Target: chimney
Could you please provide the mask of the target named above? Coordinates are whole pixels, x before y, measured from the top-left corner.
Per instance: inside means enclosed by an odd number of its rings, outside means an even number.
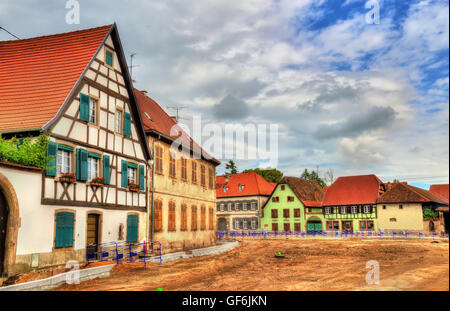
[[[176,123],[177,123],[177,117],[175,116],[170,116],[171,119]]]
[[[141,90],[142,93],[147,96],[148,91],[144,90]]]

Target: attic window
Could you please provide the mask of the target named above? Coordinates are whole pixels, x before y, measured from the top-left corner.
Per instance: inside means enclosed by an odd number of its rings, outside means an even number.
[[[148,113],[146,112],[144,112],[145,116],[150,120],[152,121],[152,120]]]
[[[239,192],[240,192],[244,189],[244,185],[239,184],[238,187]]]
[[[106,48],[105,55],[105,62],[107,65],[112,67],[113,65],[113,52],[111,50],[107,49]]]
[[[226,191],[227,193],[228,188],[229,187],[224,186],[223,189],[224,194]]]
[[[281,185],[281,190],[284,191],[285,189],[285,185]]]

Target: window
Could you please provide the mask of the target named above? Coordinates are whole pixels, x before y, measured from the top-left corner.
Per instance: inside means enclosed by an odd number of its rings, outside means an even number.
[[[287,202],[293,202],[294,201],[294,197],[292,196],[287,196]]]
[[[386,209],[386,205],[382,205],[384,206],[381,208]]]
[[[187,206],[186,204],[182,204],[181,207],[181,223],[180,230],[182,231],[186,231],[187,229]]]
[[[335,231],[339,230],[339,221],[327,221],[326,224],[327,230],[330,231]]]
[[[296,232],[300,232],[301,230],[301,224],[299,223],[294,223],[294,231]]]
[[[168,219],[168,231],[176,231],[176,207],[175,202],[171,201],[170,203],[169,201]]]
[[[132,183],[136,184],[137,176],[137,169],[135,167],[129,166],[128,165],[127,172],[128,180],[128,184]]]
[[[230,207],[230,211],[234,211],[235,209],[235,204],[237,203],[232,203]]]
[[[283,218],[289,218],[290,216],[290,210],[288,209],[283,209]]]
[[[290,224],[288,223],[284,223],[284,230],[285,232],[289,232],[290,230]]]
[[[216,211],[220,211],[220,205],[218,202],[216,206]]]
[[[272,202],[279,202],[279,197],[278,196],[276,197],[272,197]]]
[[[196,184],[197,182],[197,161],[196,163],[193,159],[192,164],[192,183]],[[225,190],[224,192],[226,192]]]
[[[201,230],[206,230],[206,208],[205,206],[201,206]]]
[[[360,231],[373,231],[374,229],[374,222],[371,220],[363,220],[365,221],[360,221],[359,225],[360,227]]]
[[[234,219],[234,229],[242,229],[243,227],[243,222],[242,220],[238,218],[239,219]]]
[[[247,219],[243,219],[243,229],[247,230],[248,229],[249,229],[248,223],[249,225],[249,220]]]
[[[233,204],[232,202],[228,202],[227,206],[227,210],[230,211],[232,210]]]
[[[209,188],[211,189],[215,189],[214,180],[215,180],[215,176],[214,169],[210,168],[209,171],[209,176],[208,174],[209,182]]]
[[[138,215],[128,215],[127,220],[127,241],[130,242],[137,242],[138,240]]]
[[[75,217],[74,213],[70,212],[57,212],[55,218],[55,248],[59,248],[72,247],[74,239],[74,227]]]
[[[162,146],[157,145],[155,148],[155,172],[159,174],[163,174],[163,150]]]
[[[340,213],[343,214],[347,214],[347,207],[346,206],[342,206],[340,209]]]
[[[238,191],[240,192],[244,189],[244,185],[239,184],[238,187]]]
[[[94,178],[99,177],[99,164],[100,160],[99,158],[100,156],[92,154],[89,154],[88,159],[88,179],[90,180]]]
[[[403,209],[403,205],[399,205],[399,209]]]
[[[258,218],[252,218],[251,223],[251,228],[252,230],[256,230],[258,227]]]
[[[204,165],[201,165],[201,186],[205,186],[206,184],[206,178],[205,173],[206,175],[206,169]]]
[[[224,186],[223,188],[223,192],[226,193],[228,189],[228,187]]]
[[[175,157],[171,152],[169,155],[170,158],[169,163],[169,177],[174,178],[176,178],[176,164]]]
[[[225,210],[225,205],[226,204],[222,203],[220,205],[220,210],[223,211]]]
[[[368,205],[365,205],[363,208],[363,212],[364,214],[368,214],[372,213],[372,206]]]
[[[157,232],[162,231],[162,201],[158,200],[155,200],[154,205],[154,231]]]
[[[257,210],[257,202],[253,201],[252,203],[251,201],[251,209],[253,210]]]
[[[241,202],[236,202],[235,205],[236,211],[238,211],[242,210],[241,206]]]
[[[115,132],[121,134],[122,134],[123,130],[123,114],[122,110],[118,110],[117,108],[115,116]]]
[[[244,203],[243,201],[243,209],[241,210],[245,211],[248,210],[248,205],[249,203],[245,201]]]
[[[111,50],[107,49],[105,49],[105,61],[106,65],[110,66],[111,68],[113,65],[113,52]]]
[[[272,231],[277,232],[278,230],[278,223],[272,223]]]
[[[209,215],[208,213],[209,218],[208,223],[209,221],[209,230],[214,230],[214,210],[211,206],[211,208],[209,208]]]
[[[351,214],[358,214],[358,206],[351,206]]]
[[[274,209],[272,209],[271,212],[271,217],[274,218],[278,218],[278,210]]]
[[[197,221],[198,223],[197,216],[197,208],[194,204],[192,207],[191,205],[191,231],[196,231],[197,229]]]
[[[187,159],[183,158],[181,158],[181,179],[183,180],[187,180]]]
[[[301,217],[301,213],[299,208],[295,208],[297,209],[294,209],[294,217],[299,218],[297,217]]]
[[[285,189],[285,185],[281,185],[281,190],[284,191]]]
[[[390,218],[390,222],[396,222],[396,218]]]
[[[330,207],[325,207],[325,211],[324,209],[325,213],[326,214],[331,214],[332,212],[332,208]]]
[[[89,111],[89,122],[95,124],[97,124],[97,100],[90,98]]]
[[[62,172],[63,173],[69,173],[71,172],[72,152],[58,148],[57,153],[57,175],[60,176]]]

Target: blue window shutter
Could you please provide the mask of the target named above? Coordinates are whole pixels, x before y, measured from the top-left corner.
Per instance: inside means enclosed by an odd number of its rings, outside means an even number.
[[[80,94],[80,119],[87,122],[89,121],[89,105],[90,99],[88,95],[81,93]]]
[[[87,181],[88,169],[87,161],[88,156],[88,152],[84,149],[77,149],[77,158],[76,162],[77,162],[76,174],[77,180],[82,181]]]
[[[111,51],[107,50],[106,51],[106,58],[105,60],[106,64],[112,67],[113,65],[113,55]]]
[[[47,167],[46,174],[48,176],[56,176],[56,170],[57,172],[56,166],[57,146],[58,145],[54,142],[50,141],[47,148],[47,154],[46,152],[47,157],[50,157],[47,163]]]
[[[127,220],[127,241],[132,242],[137,242],[138,240],[138,216],[136,215],[128,215]]]
[[[103,177],[105,180],[105,184],[109,185],[110,183],[110,158],[108,155],[104,155],[103,158]]]
[[[73,247],[74,227],[74,213],[68,212],[61,212],[56,214],[56,220],[55,244],[55,248]]]
[[[121,166],[121,170],[122,186],[123,188],[127,188],[128,186],[128,175],[127,177],[128,169],[128,165],[127,161],[123,160],[122,159]]]
[[[145,166],[143,165],[139,165],[139,182],[140,190],[145,190]]]
[[[60,213],[56,214],[56,220],[55,218],[56,223],[55,230],[56,230],[55,235],[55,248],[60,248],[64,247],[64,213]]]
[[[65,229],[64,240],[64,246],[67,247],[71,247],[73,246],[74,228],[74,214],[72,213],[65,213],[64,224]]]
[[[125,112],[124,115],[124,136],[131,136],[131,114],[127,112]]]

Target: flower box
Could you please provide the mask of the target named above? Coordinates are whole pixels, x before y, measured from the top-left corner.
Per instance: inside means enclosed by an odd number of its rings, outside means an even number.
[[[128,185],[128,189],[131,191],[136,191],[136,192],[140,190],[140,188],[138,184],[132,183],[130,182]]]
[[[93,178],[90,182],[91,187],[92,186],[101,187],[105,184],[106,179],[104,178],[98,177]]]
[[[61,177],[60,175],[59,180],[61,182],[74,183],[75,181],[75,175],[72,173],[61,173]]]

